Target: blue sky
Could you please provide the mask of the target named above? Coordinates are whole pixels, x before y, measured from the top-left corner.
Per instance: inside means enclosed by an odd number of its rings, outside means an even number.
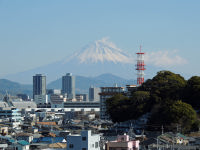
[[[92,41],[107,37],[120,48],[130,53],[134,54],[138,49],[139,45],[143,45],[144,51],[148,53],[148,61],[153,64],[160,65],[166,64],[170,61],[170,69],[185,76],[196,75],[200,74],[199,60],[200,52],[200,16],[200,0],[169,0],[165,1],[157,0],[108,0],[95,1],[93,0],[77,0],[71,1],[61,0],[57,1],[53,0],[34,0],[30,1],[24,0],[0,0],[0,52],[1,56],[0,61],[0,77],[10,74],[27,70],[59,60],[73,53]],[[156,63],[153,59],[156,58]],[[158,63],[160,60],[161,64]]]

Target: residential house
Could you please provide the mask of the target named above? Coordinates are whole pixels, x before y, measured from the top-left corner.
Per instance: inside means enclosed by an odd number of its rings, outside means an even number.
[[[29,133],[18,133],[16,136],[17,140],[22,140],[26,141],[30,143],[33,141],[33,135]]]
[[[139,140],[131,140],[129,137],[129,135],[118,135],[117,138],[117,140],[113,141],[109,141],[107,144],[107,150],[139,150]]]
[[[88,131],[84,130],[86,131],[82,131],[80,135],[68,135],[67,138],[67,150],[100,150],[100,144],[99,146],[100,140],[100,136],[99,134],[93,135],[92,136],[91,130],[86,130]]]

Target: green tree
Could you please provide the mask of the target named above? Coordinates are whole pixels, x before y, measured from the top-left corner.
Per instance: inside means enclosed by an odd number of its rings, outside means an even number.
[[[183,131],[185,132],[190,130],[194,125],[195,127],[198,122],[197,121],[197,116],[195,111],[192,107],[191,105],[181,101],[177,101],[173,102],[168,102],[161,106],[159,110],[153,114],[152,115],[150,119],[150,123],[161,125],[167,125],[171,127],[176,126],[177,124],[181,126]]]
[[[106,110],[113,122],[120,122],[128,120],[130,118],[130,114],[128,113],[129,109],[128,110],[129,105],[129,101],[128,97],[122,95],[122,94],[118,94],[106,100]]]
[[[106,101],[106,104],[107,112],[110,116],[113,122],[121,122],[134,119],[138,119],[140,116],[144,114],[150,110],[149,100],[150,96],[149,92],[143,91],[137,91],[135,92],[134,92],[131,98],[129,98],[120,94],[114,96]]]
[[[147,91],[135,91],[132,95],[132,97],[131,98],[135,100],[133,101],[140,102],[146,102],[150,97],[150,93]]]
[[[129,107],[131,115],[131,119],[137,119],[144,114],[150,111],[151,109],[150,93],[147,91],[137,91],[133,93],[131,98],[130,99],[130,103]]]
[[[173,73],[169,71],[161,71],[152,79],[148,80],[140,86],[137,90],[133,92],[131,97],[129,98],[125,96],[118,94],[111,98],[106,101],[107,112],[110,116],[113,122],[120,122],[135,119],[137,119],[144,114],[148,112],[152,114],[149,121],[150,124],[164,125],[170,128],[176,127],[177,124],[182,126],[183,131],[196,130],[199,128],[200,122],[197,118],[196,113],[190,104],[200,106],[200,77],[195,76],[187,81],[181,76],[178,74]],[[184,102],[179,100],[184,99]],[[186,102],[191,104],[184,103]]]
[[[151,95],[151,100],[152,98],[155,102],[159,102],[162,101],[166,99],[177,100],[182,99],[183,91],[186,85],[186,81],[183,77],[178,74],[173,73],[169,71],[159,71],[156,76],[151,79],[148,80],[144,83],[142,85],[138,90],[149,91]]]
[[[200,104],[200,77],[198,76],[194,76],[190,78],[187,82],[187,83],[184,94],[185,95],[184,100],[186,102],[190,104],[195,108],[199,108]]]

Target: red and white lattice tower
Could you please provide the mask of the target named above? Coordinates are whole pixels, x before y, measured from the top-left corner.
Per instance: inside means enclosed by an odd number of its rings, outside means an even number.
[[[140,86],[144,81],[144,70],[146,70],[144,62],[144,55],[145,53],[141,51],[141,45],[140,48],[140,52],[136,53],[137,55],[137,63],[136,67],[137,73],[137,85]]]

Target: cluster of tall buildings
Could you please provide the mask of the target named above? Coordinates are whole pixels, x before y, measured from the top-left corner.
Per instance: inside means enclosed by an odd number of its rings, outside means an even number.
[[[76,98],[75,97],[75,76],[71,76],[73,75],[71,73],[67,73],[66,75],[62,77],[62,94],[67,96],[67,98],[72,99]],[[35,74],[37,75],[33,76],[33,99],[35,99],[35,96],[40,95],[45,95],[47,94],[46,83],[46,76],[41,74]]]
[[[88,94],[76,94],[75,91],[75,76],[72,75],[72,73],[67,73],[66,75],[62,76],[62,85],[61,90],[51,89],[52,90],[47,90],[46,85],[46,76],[41,74],[37,74],[34,76],[33,77],[33,97],[34,101],[38,104],[44,104],[57,103],[69,101],[99,101],[99,98],[100,88],[92,87],[92,85],[89,89],[89,97],[88,99]],[[49,96],[50,94],[50,100],[48,100],[49,98],[48,94]]]
[[[117,94],[124,94],[128,96],[132,91],[136,89],[136,85],[129,85],[128,84],[126,88],[117,86],[111,87],[104,87],[98,88],[90,86],[89,91],[89,101],[87,94],[76,94],[75,91],[75,77],[70,73],[65,74],[67,75],[62,76],[62,89],[60,90],[56,90],[54,89],[48,90],[48,94],[50,94],[50,100],[48,100],[46,85],[46,76],[45,76],[41,74],[36,74],[33,78],[33,96],[34,100],[38,106],[39,107],[45,107],[41,105],[45,104],[48,105],[48,108],[79,108],[83,109],[84,108],[99,108],[100,114],[100,118],[104,120],[109,120],[109,117],[106,111],[106,105],[105,103],[107,99]]]

